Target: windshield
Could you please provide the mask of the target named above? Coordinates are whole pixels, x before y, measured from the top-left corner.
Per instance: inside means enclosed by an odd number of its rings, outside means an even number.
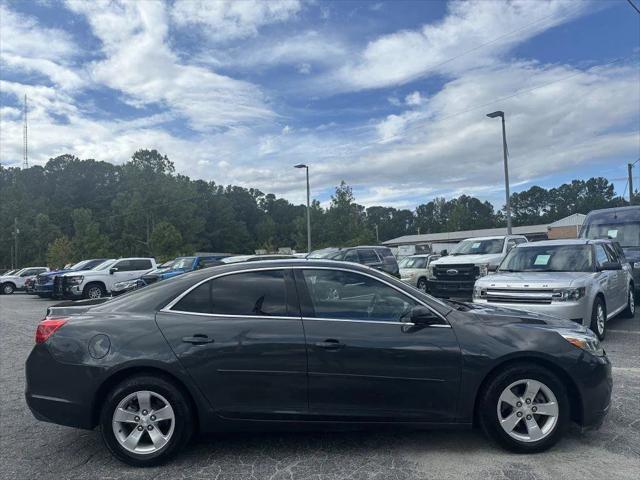
[[[399,266],[401,268],[425,268],[427,263],[427,257],[406,257],[400,261]]]
[[[158,266],[158,269],[163,269],[170,268],[174,265],[173,264],[177,262],[177,261],[178,260],[175,259],[165,262]]]
[[[70,269],[76,271],[81,270],[91,261],[89,260],[83,260],[71,266]]]
[[[595,224],[593,223],[586,225],[583,237],[588,239],[609,238],[615,240],[623,247],[640,247],[640,223],[635,222],[615,223],[601,223]]]
[[[455,246],[451,252],[451,255],[487,254],[497,254],[502,252],[504,243],[504,239],[493,239],[481,240],[469,239],[461,242]]]
[[[591,253],[591,249],[589,245],[554,245],[550,246],[522,247],[512,249],[499,267],[498,271],[505,272],[593,272],[593,263]]]
[[[337,260],[341,259],[343,253],[341,250],[330,249],[318,250],[311,253],[306,258],[313,259],[330,259]]]
[[[176,259],[174,263],[171,265],[171,269],[175,270],[180,269],[190,269],[192,266],[195,259],[195,257],[182,257],[177,259]]]
[[[108,268],[116,262],[116,259],[110,259],[101,263],[92,269],[93,270],[104,270]]]

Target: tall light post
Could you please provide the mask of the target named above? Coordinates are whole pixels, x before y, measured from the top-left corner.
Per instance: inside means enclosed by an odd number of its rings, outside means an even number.
[[[307,200],[307,253],[311,253],[311,236],[310,205],[310,197],[309,174],[309,167],[304,164],[299,164],[294,166],[294,168],[304,168],[306,171],[306,178]]]
[[[487,114],[487,117],[492,118],[500,117],[502,121],[503,152],[504,160],[504,169],[505,185],[506,203],[507,225],[507,232],[510,236],[512,232],[512,225],[510,201],[509,176],[508,171],[508,153],[506,137],[505,116],[503,111],[497,111]]]

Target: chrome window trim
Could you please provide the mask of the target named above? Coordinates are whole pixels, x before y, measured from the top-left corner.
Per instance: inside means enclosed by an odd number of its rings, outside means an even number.
[[[321,270],[344,271],[351,273],[359,274],[373,279],[386,285],[403,295],[410,298],[419,304],[427,308],[445,323],[440,327],[451,328],[450,324],[446,321],[445,317],[428,304],[407,292],[384,280],[368,273],[343,267],[334,267],[317,266],[311,265],[300,265],[263,267],[222,273],[208,277],[193,285],[169,302],[166,306],[159,310],[160,312],[210,316],[221,317],[258,318],[275,319],[279,318],[294,319],[300,319],[303,317],[274,316],[229,315],[178,311],[170,309],[193,290],[208,281],[230,275],[255,272],[280,270],[284,271],[289,270]],[[371,323],[383,323],[382,321],[366,320],[330,319],[323,319],[326,320],[349,321]],[[409,322],[384,322],[394,324],[409,325]],[[312,320],[322,319],[318,317],[304,317]],[[437,325],[428,325],[434,327]]]

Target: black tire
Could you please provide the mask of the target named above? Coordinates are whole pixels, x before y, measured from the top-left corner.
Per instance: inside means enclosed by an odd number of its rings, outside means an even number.
[[[424,292],[428,291],[427,290],[427,283],[425,278],[421,278],[418,280],[417,287],[418,289]]]
[[[627,306],[622,315],[626,318],[633,318],[635,314],[635,288],[633,284],[630,284],[628,294],[627,302]]]
[[[594,302],[592,309],[590,328],[596,335],[601,341],[606,337],[607,321],[606,322],[607,314],[606,305],[604,301],[601,296],[597,296]],[[600,310],[598,309],[602,309],[601,311],[604,318],[604,322],[599,322],[598,318],[600,314]]]
[[[93,299],[100,298],[106,296],[106,292],[105,287],[98,283],[88,283],[83,290],[83,298],[88,299]]]
[[[9,282],[2,284],[1,290],[2,294],[4,294],[9,295],[14,293],[15,289],[15,285]]]
[[[491,378],[481,393],[477,405],[477,417],[481,427],[485,434],[505,449],[519,453],[534,453],[546,450],[553,446],[563,436],[570,422],[570,408],[565,386],[554,373],[543,367],[533,363],[518,363],[506,367]],[[502,428],[498,417],[499,399],[504,390],[513,383],[525,379],[529,379],[539,381],[550,390],[557,400],[558,412],[555,423],[541,440],[534,441],[522,441],[512,437]],[[517,428],[526,427],[522,424]]]
[[[178,453],[189,441],[193,433],[194,424],[191,405],[181,390],[170,380],[160,376],[148,375],[137,375],[126,379],[110,391],[105,400],[100,413],[100,425],[103,439],[106,446],[115,457],[121,461],[135,467],[148,467],[162,464]],[[129,395],[141,391],[149,391],[160,395],[166,399],[171,406],[175,415],[175,420],[172,433],[167,443],[156,452],[139,454],[127,450],[121,445],[116,436],[113,425],[113,415],[116,408],[121,401]],[[145,439],[150,441],[150,436]]]

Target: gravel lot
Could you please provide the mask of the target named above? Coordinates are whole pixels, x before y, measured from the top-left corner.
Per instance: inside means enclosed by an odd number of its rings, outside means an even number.
[[[2,343],[0,350],[1,383],[0,388],[0,479],[161,479],[178,478],[201,479],[302,479],[306,480],[361,479],[527,479],[637,479],[640,469],[640,318],[611,320],[605,347],[614,365],[614,397],[611,411],[600,431],[581,433],[574,427],[562,442],[548,453],[525,456],[506,453],[490,444],[476,431],[450,432],[435,431],[417,432],[394,432],[238,434],[198,439],[177,459],[163,467],[143,470],[128,467],[114,460],[104,448],[98,431],[83,431],[35,421],[24,401],[24,363],[32,346],[35,328],[50,302],[22,294],[0,297],[0,320]]]

